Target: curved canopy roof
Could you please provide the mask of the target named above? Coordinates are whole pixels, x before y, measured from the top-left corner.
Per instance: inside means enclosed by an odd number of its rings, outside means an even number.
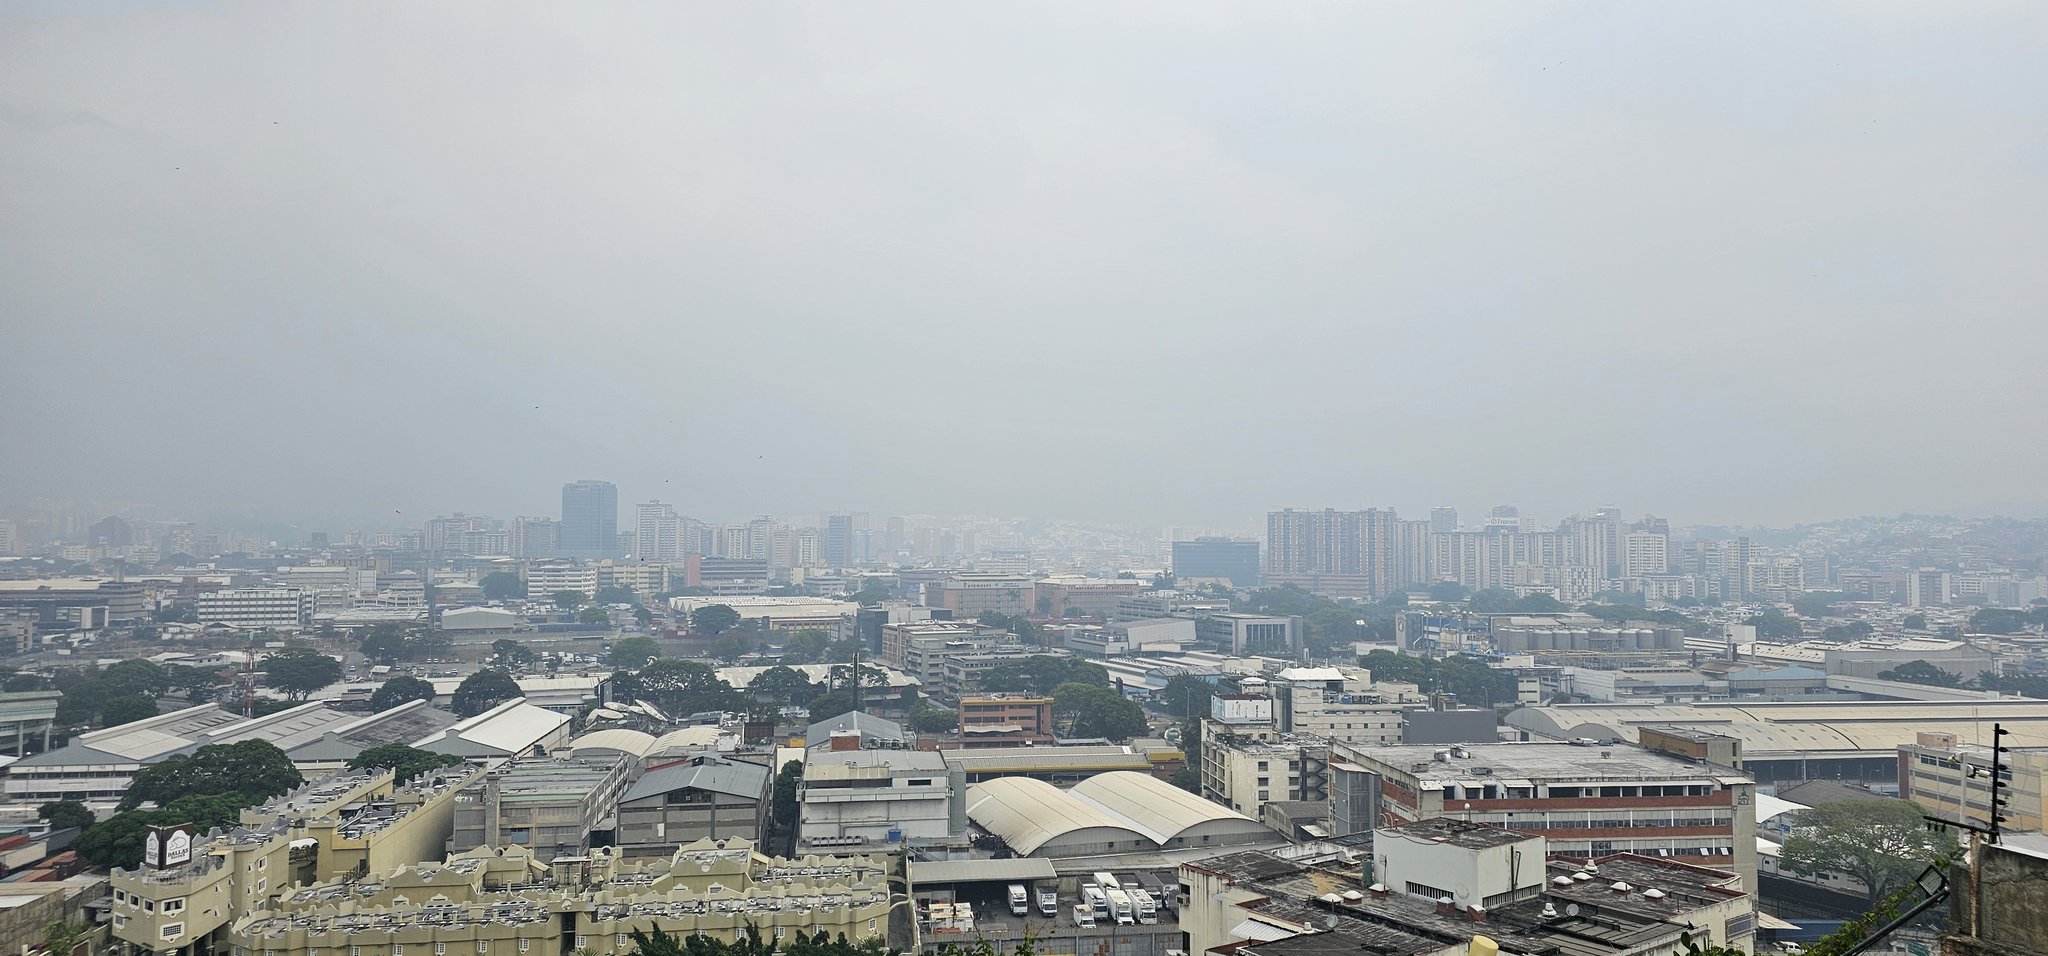
[[[617,751],[643,758],[658,741],[654,736],[637,730],[614,728],[587,733],[571,741],[570,748],[572,752],[603,749]]]
[[[1257,822],[1242,814],[1167,783],[1149,774],[1130,771],[1117,771],[1096,775],[1075,785],[1071,793],[1129,822],[1162,846],[1196,826],[1217,821]]]
[[[1150,838],[1150,834],[1138,832],[1122,821],[1046,782],[1028,777],[1003,777],[972,786],[968,792],[967,814],[973,821],[1005,841],[1020,854],[1030,855],[1051,840],[1095,829],[1110,831],[1104,839],[1127,838],[1134,840]]]
[[[642,755],[650,757],[681,752],[691,752],[709,749],[716,745],[720,732],[717,726],[701,725],[680,728],[669,732],[652,741]]]

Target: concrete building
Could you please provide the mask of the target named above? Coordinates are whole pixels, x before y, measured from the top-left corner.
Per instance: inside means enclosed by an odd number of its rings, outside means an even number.
[[[1029,576],[1015,574],[960,572],[938,581],[929,582],[924,585],[921,600],[928,607],[950,611],[954,620],[974,621],[982,614],[991,611],[1010,616],[1033,613],[1036,598],[1035,583]]]
[[[800,819],[799,840],[806,846],[848,845],[840,841],[887,842],[893,834],[902,839],[942,839],[957,831],[953,784],[938,753],[906,750],[847,750],[815,748],[806,751],[804,776],[799,787]]]
[[[1141,738],[1122,745],[1105,744],[943,749],[939,752],[950,772],[969,785],[1006,777],[1032,778],[1065,788],[1100,774],[1122,771],[1145,773],[1166,781],[1187,764],[1181,747],[1159,739]]]
[[[1288,667],[1273,674],[1265,685],[1274,698],[1277,728],[1282,732],[1364,744],[1401,742],[1403,734],[1403,714],[1429,705],[1426,697],[1409,684],[1375,684],[1369,672],[1358,668],[1325,667]]]
[[[1328,801],[1330,744],[1324,739],[1302,735],[1281,735],[1263,739],[1242,736],[1210,735],[1205,728],[1201,762],[1202,796],[1253,818],[1263,818],[1265,805],[1271,802]]]
[[[1395,547],[1398,516],[1390,509],[1296,511],[1288,509],[1269,513],[1265,583],[1270,587],[1292,583],[1305,589],[1334,596],[1377,599],[1392,591],[1396,564]]]
[[[735,837],[757,842],[765,834],[774,774],[768,766],[711,755],[702,755],[646,773],[631,784],[619,798],[617,816],[617,844],[628,858],[648,856],[670,857],[679,847],[704,839],[720,840]]]
[[[1233,952],[1255,956],[1326,956],[1363,952],[1386,956],[1468,956],[1475,953],[1541,953],[1577,956],[1660,956],[1681,951],[1687,935],[1702,947],[1725,945],[1745,953],[1752,949],[1756,923],[1753,900],[1732,872],[1637,855],[1615,854],[1584,862],[1546,858],[1546,839],[1537,836],[1438,818],[1380,830],[1365,851],[1343,841],[1325,841],[1270,850],[1243,851],[1180,865],[1182,908],[1178,914],[1189,952]],[[1370,872],[1361,870],[1361,857],[1371,858]],[[1474,944],[1482,936],[1494,946]]]
[[[1120,599],[1139,593],[1142,584],[1137,580],[1070,577],[1040,579],[1033,584],[1033,609],[1036,613],[1055,618],[1090,617],[1105,620],[1115,615]]]
[[[316,606],[315,593],[295,588],[248,588],[220,590],[199,595],[195,603],[197,621],[202,625],[221,625],[240,630],[295,629],[311,623]]]
[[[223,949],[228,927],[300,883],[356,877],[359,872],[379,872],[439,857],[453,821],[455,792],[481,771],[472,767],[457,767],[429,773],[403,787],[395,787],[391,771],[329,775],[242,813],[240,827],[215,837],[174,830],[155,861],[146,852],[142,868],[111,871],[112,935],[141,952],[189,954]]]
[[[483,846],[497,850],[510,846],[524,847],[542,864],[562,856],[583,857],[591,849],[593,832],[615,830],[617,803],[627,784],[629,764],[626,760],[593,761],[534,759],[514,761],[500,766],[464,787],[458,798],[447,852],[459,855]]]
[[[1051,697],[995,694],[961,696],[958,702],[959,745],[963,747],[1003,747],[1048,744],[1054,741]]]
[[[1260,546],[1258,541],[1215,537],[1201,537],[1188,541],[1172,542],[1172,571],[1177,578],[1191,581],[1222,580],[1237,588],[1256,587],[1260,581]]]
[[[1905,600],[1907,606],[1916,608],[1947,605],[1953,601],[1953,580],[1950,572],[1929,568],[1922,568],[1909,571],[1906,577]]]
[[[564,484],[562,491],[562,516],[558,526],[556,552],[567,557],[587,559],[608,558],[618,556],[618,502],[616,485],[606,481],[583,480]]]
[[[31,749],[47,752],[58,704],[64,696],[61,691],[24,691],[20,692],[0,692],[0,750],[14,757],[27,756]]]
[[[1223,613],[1200,616],[1195,619],[1196,640],[1233,656],[1242,656],[1248,653],[1290,658],[1300,650],[1301,621],[1297,618],[1241,613]]]
[[[553,595],[567,591],[581,593],[586,601],[593,598],[599,586],[596,566],[577,560],[563,558],[529,562],[525,570],[527,592],[531,599],[542,601],[551,600]]]
[[[1726,868],[1741,875],[1747,888],[1756,883],[1755,782],[1747,774],[1625,744],[1528,743],[1368,747],[1340,743],[1333,746],[1333,760],[1379,781],[1383,820],[1405,822],[1447,815],[1546,836],[1550,853],[1586,858],[1626,852]]]
[[[1669,571],[1668,535],[1647,531],[1635,531],[1622,536],[1622,572],[1624,577],[1635,578],[1666,575]]]
[[[852,633],[853,617],[860,607],[852,602],[826,598],[797,596],[778,597],[756,596],[686,596],[670,598],[671,609],[686,617],[707,606],[720,605],[732,608],[744,623],[768,631],[794,632],[800,630],[821,630],[836,638]]]
[[[1915,801],[1931,815],[1989,826],[1992,752],[1988,746],[1958,741],[1952,733],[1920,733],[1914,742],[1898,747],[1898,780],[1900,797]],[[2044,784],[2044,774],[2048,774],[2048,748],[2013,748],[2003,755],[2001,772],[2004,828],[2015,831],[2041,831],[2048,826],[2048,784]]]
[[[149,610],[143,583],[138,581],[116,581],[93,578],[0,580],[0,611],[16,609],[32,612],[38,621],[57,622],[77,619],[81,611],[96,610],[95,617],[103,618],[111,625],[131,624],[147,619]]]
[[[1120,620],[1101,625],[1084,625],[1054,626],[1054,630],[1063,631],[1065,647],[1077,655],[1097,659],[1163,650],[1175,650],[1194,643],[1196,639],[1195,620],[1179,617],[1161,617],[1136,620]]]

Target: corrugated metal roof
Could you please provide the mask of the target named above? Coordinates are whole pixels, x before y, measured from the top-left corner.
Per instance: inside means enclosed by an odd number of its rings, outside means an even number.
[[[1254,822],[1249,817],[1176,787],[1148,774],[1129,771],[1117,771],[1097,775],[1079,783],[1071,791],[1074,796],[1082,798],[1132,822],[1162,845],[1194,826],[1220,820]]]
[[[1018,857],[1007,859],[978,859],[935,861],[918,861],[910,864],[910,873],[913,884],[985,882],[1016,882],[1054,879],[1056,875],[1052,862],[1044,858]]]
[[[766,767],[747,763],[709,759],[697,763],[680,764],[650,772],[634,783],[619,800],[624,803],[681,789],[691,788],[736,796],[759,797],[765,794],[770,773]]]

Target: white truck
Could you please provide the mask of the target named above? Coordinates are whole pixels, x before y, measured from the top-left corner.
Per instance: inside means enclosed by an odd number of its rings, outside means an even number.
[[[1058,912],[1058,895],[1056,889],[1048,888],[1040,888],[1037,892],[1037,899],[1040,912],[1047,917],[1055,917]]]
[[[1135,922],[1135,908],[1130,896],[1119,886],[1113,886],[1106,891],[1114,921],[1120,925],[1127,925]]]
[[[1091,928],[1096,925],[1094,912],[1089,905],[1084,903],[1074,905],[1074,922],[1077,927]]]
[[[1088,908],[1095,918],[1101,920],[1110,920],[1111,914],[1107,897],[1099,886],[1094,884],[1086,884],[1083,888],[1083,898]]]
[[[1021,884],[1012,884],[1008,886],[1009,906],[1013,916],[1025,916],[1029,914],[1030,908],[1030,900],[1025,887]]]
[[[1142,889],[1127,890],[1132,901],[1135,911],[1137,922],[1141,924],[1149,925],[1158,923],[1158,908],[1153,895]]]

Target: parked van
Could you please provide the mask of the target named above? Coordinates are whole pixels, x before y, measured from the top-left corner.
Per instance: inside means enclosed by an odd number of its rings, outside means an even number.
[[[1011,884],[1008,888],[1010,910],[1013,916],[1025,916],[1029,914],[1030,908],[1030,900],[1023,884]]]
[[[1058,910],[1058,897],[1056,889],[1046,888],[1039,888],[1037,895],[1040,912],[1047,917],[1056,917]]]

